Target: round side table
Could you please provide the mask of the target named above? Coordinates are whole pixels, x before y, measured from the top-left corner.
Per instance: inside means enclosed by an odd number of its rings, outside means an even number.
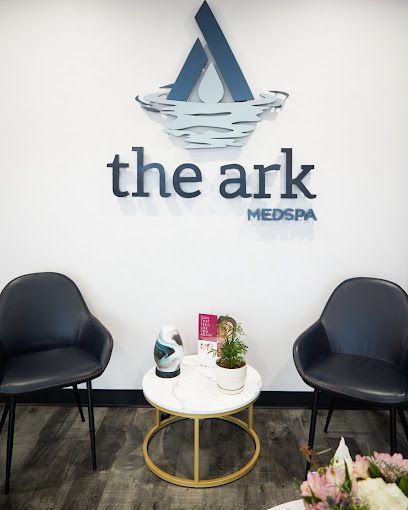
[[[145,462],[149,469],[160,478],[174,484],[187,487],[199,488],[220,486],[238,479],[250,471],[256,463],[260,453],[260,441],[253,427],[253,404],[259,395],[262,383],[260,374],[252,367],[248,365],[247,370],[247,377],[243,391],[239,394],[231,395],[223,394],[216,384],[213,369],[201,367],[199,363],[199,357],[195,355],[185,356],[181,365],[181,372],[179,376],[169,379],[156,377],[154,366],[143,377],[143,392],[146,399],[155,409],[155,423],[146,436],[143,443],[143,454]],[[215,418],[230,422],[238,426],[250,435],[253,440],[255,448],[254,454],[248,463],[239,469],[225,476],[209,479],[200,479],[200,420]],[[166,472],[157,466],[150,457],[148,450],[149,443],[157,432],[170,424],[187,418],[194,422],[194,479],[189,479],[176,476]],[[231,415],[248,409],[248,418],[246,422]],[[161,412],[168,413],[170,417],[161,421]]]

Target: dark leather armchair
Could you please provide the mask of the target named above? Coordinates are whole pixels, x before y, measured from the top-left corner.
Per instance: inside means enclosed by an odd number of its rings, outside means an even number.
[[[345,281],[336,288],[329,299],[319,320],[310,327],[296,340],[293,350],[294,362],[301,377],[310,386],[314,388],[314,398],[309,435],[309,447],[313,447],[319,396],[319,392],[326,392],[332,395],[330,407],[325,426],[326,432],[337,396],[355,399],[390,408],[390,451],[396,452],[396,411],[398,411],[405,431],[408,438],[408,427],[402,407],[408,400],[408,296],[401,287],[388,281],[371,278],[353,278]]]
[[[0,433],[9,412],[6,470],[5,493],[9,492],[16,401],[19,396],[39,390],[73,386],[81,417],[84,422],[77,384],[87,382],[88,410],[93,469],[96,470],[96,455],[92,392],[91,380],[101,375],[109,362],[113,345],[112,337],[103,325],[90,313],[78,288],[68,277],[57,273],[37,273],[19,277],[9,283],[0,294],[0,397],[7,398],[0,424]]]

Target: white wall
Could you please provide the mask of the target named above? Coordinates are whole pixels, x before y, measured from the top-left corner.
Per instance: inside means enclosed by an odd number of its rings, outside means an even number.
[[[401,0],[275,0],[263,1],[211,0],[211,6],[255,93],[275,89],[289,91],[290,98],[275,120],[263,120],[243,150],[187,151],[162,132],[163,125],[136,105],[134,95],[155,92],[159,86],[172,82],[199,32],[193,17],[202,0],[60,0],[1,0],[0,5],[0,193],[1,287],[18,274],[47,270],[63,272],[76,281],[93,311],[113,333],[115,344],[112,362],[95,386],[103,388],[140,388],[143,373],[152,365],[153,342],[162,323],[176,323],[189,352],[195,347],[198,312],[230,313],[244,324],[250,348],[248,360],[260,370],[267,390],[306,390],[293,367],[291,352],[293,341],[319,314],[329,293],[342,280],[353,275],[368,275],[391,279],[408,288],[406,206],[408,179],[406,144],[408,121],[408,76],[406,62],[408,51],[408,2]],[[218,196],[219,165],[236,162],[250,170],[255,163],[276,163],[281,147],[293,147],[295,170],[302,163],[316,164],[309,185],[318,196],[312,203],[319,220],[313,225],[247,223],[245,216],[248,200],[227,200]],[[131,146],[144,146],[148,161],[162,161],[171,176],[177,165],[191,160],[203,170],[202,196],[192,200],[158,197],[157,185],[150,199],[117,199],[111,192],[111,171],[105,167],[118,152],[123,160],[134,161]],[[263,203],[266,208],[281,205],[279,177],[274,180],[272,199]]]

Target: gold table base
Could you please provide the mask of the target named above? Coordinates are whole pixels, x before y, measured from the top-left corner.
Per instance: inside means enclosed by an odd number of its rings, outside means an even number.
[[[150,429],[145,438],[143,444],[143,454],[146,465],[153,473],[162,479],[176,485],[187,487],[199,488],[203,488],[219,486],[232,482],[240,478],[250,471],[257,462],[260,452],[260,441],[258,436],[253,428],[253,402],[248,405],[236,410],[225,413],[214,415],[175,414],[174,412],[158,407],[150,402],[156,408],[156,416],[155,425]],[[214,418],[230,422],[238,426],[248,433],[254,441],[255,451],[249,462],[244,466],[238,470],[224,476],[211,479],[200,479],[200,471],[199,467],[200,453],[200,420]],[[168,473],[157,466],[151,459],[148,452],[148,447],[150,442],[157,432],[170,424],[185,419],[189,419],[194,420],[194,479],[183,478]],[[239,412],[248,408],[248,421],[247,423],[231,415]],[[161,421],[161,412],[173,415],[171,417]]]

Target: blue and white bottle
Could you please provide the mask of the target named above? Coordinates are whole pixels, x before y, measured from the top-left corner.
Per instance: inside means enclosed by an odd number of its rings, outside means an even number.
[[[178,376],[180,373],[180,366],[184,353],[183,344],[178,331],[173,325],[166,325],[168,326],[163,326],[156,341],[154,349],[154,358],[156,362],[156,375],[165,378],[172,378]]]

